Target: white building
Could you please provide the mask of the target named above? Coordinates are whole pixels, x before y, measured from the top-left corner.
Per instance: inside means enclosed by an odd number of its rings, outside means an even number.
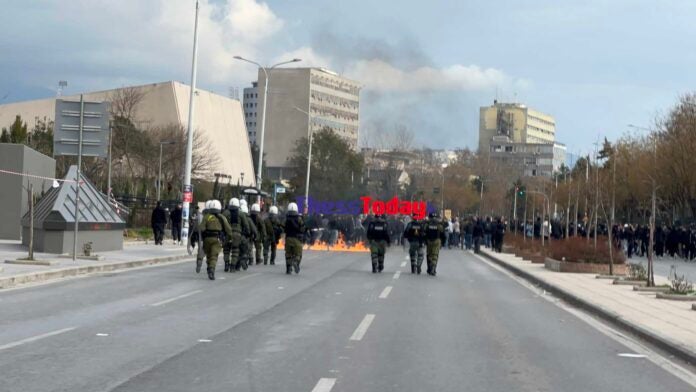
[[[241,103],[237,100],[207,91],[198,89],[195,97],[196,101],[194,121],[194,130],[201,132],[211,141],[211,147],[218,159],[217,165],[211,170],[210,177],[215,173],[229,174],[236,184],[237,179],[241,180],[241,173],[247,173],[244,177],[244,185],[255,185],[253,165]],[[85,93],[84,98],[88,101],[108,101],[116,91],[129,88],[141,93],[143,98],[137,106],[135,117],[135,124],[144,129],[179,124],[187,127],[188,118],[190,86],[174,81],[170,81],[118,89]],[[31,130],[38,119],[54,120],[56,98],[43,99],[0,105],[0,127],[9,127],[17,115],[21,116]],[[79,100],[79,95],[60,97],[65,100]]]

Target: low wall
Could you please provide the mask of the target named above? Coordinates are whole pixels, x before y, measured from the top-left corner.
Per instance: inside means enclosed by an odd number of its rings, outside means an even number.
[[[545,259],[545,268],[556,272],[575,273],[609,274],[609,264],[584,263],[560,261],[548,258]],[[614,264],[613,269],[613,275],[627,275],[627,268],[626,264]]]

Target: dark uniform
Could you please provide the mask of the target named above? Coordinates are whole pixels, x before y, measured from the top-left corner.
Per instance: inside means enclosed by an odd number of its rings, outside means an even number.
[[[255,259],[257,265],[262,263],[263,246],[266,240],[267,235],[266,231],[266,227],[264,222],[258,212],[252,211],[250,215],[250,219],[256,229],[256,236],[254,239],[253,243],[255,250]]]
[[[414,218],[406,227],[403,236],[408,240],[409,246],[409,252],[411,263],[411,272],[421,274],[421,268],[424,257],[424,249],[425,237],[424,222]]]
[[[223,212],[223,216],[227,219],[232,229],[232,235],[228,237],[228,239],[223,248],[223,256],[225,263],[225,272],[237,272],[240,268],[240,251],[244,232],[250,232],[246,221],[241,218],[239,207],[230,206],[228,209]]]
[[[244,226],[247,230],[242,232],[242,241],[240,247],[240,261],[238,264],[237,269],[238,271],[240,266],[242,269],[246,270],[251,263],[251,250],[252,244],[256,235],[256,229],[255,225],[251,221],[248,215],[240,209],[239,215],[241,219],[245,222]]]
[[[208,276],[210,280],[216,279],[214,275],[217,259],[219,254],[222,250],[222,243],[228,238],[233,235],[231,227],[223,215],[219,213],[219,210],[208,210],[203,217],[202,221],[199,225],[199,229],[203,237],[203,247],[206,257]]]
[[[303,218],[293,211],[288,211],[283,227],[285,234],[285,247],[286,269],[286,274],[291,274],[293,267],[297,275],[300,270],[300,265],[302,257],[303,243],[305,228]]]
[[[436,275],[436,269],[438,261],[439,253],[441,246],[445,241],[445,230],[443,224],[435,214],[431,214],[426,223],[426,230],[425,237],[426,235],[427,256],[428,274],[434,276]]]
[[[264,259],[264,264],[268,263],[270,252],[270,264],[273,265],[275,264],[277,245],[283,232],[282,227],[276,215],[270,214],[264,221],[266,232],[266,240],[264,243],[264,249],[263,253]]]
[[[372,273],[382,272],[384,265],[384,258],[387,246],[391,244],[387,223],[381,215],[377,215],[368,225],[367,234],[367,238],[370,244],[371,257],[372,261]]]

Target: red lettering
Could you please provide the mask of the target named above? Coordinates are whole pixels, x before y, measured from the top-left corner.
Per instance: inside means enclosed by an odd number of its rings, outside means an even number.
[[[367,196],[364,196],[360,198],[363,203],[363,213],[364,215],[368,215],[370,212],[370,201],[372,200],[371,197]]]
[[[399,203],[398,196],[397,198],[396,196],[386,203],[386,213],[389,215],[397,215],[399,212]]]
[[[379,201],[375,201],[372,205],[372,209],[373,213],[377,215],[381,215],[385,213],[386,209],[386,207],[385,202],[377,200]]]
[[[399,213],[403,215],[411,215],[412,209],[412,202],[406,201],[402,201],[400,204]]]

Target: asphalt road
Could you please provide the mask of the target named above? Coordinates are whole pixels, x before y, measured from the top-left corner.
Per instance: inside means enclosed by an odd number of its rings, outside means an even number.
[[[465,251],[443,250],[437,277],[411,275],[403,252],[398,247],[389,251],[383,274],[371,274],[368,254],[306,252],[301,275],[285,276],[283,266],[255,266],[245,273],[225,274],[219,270],[215,283],[193,272],[193,262],[96,276],[0,293],[0,391],[227,391],[626,391],[690,391],[694,389],[647,359],[622,356],[632,351]]]

